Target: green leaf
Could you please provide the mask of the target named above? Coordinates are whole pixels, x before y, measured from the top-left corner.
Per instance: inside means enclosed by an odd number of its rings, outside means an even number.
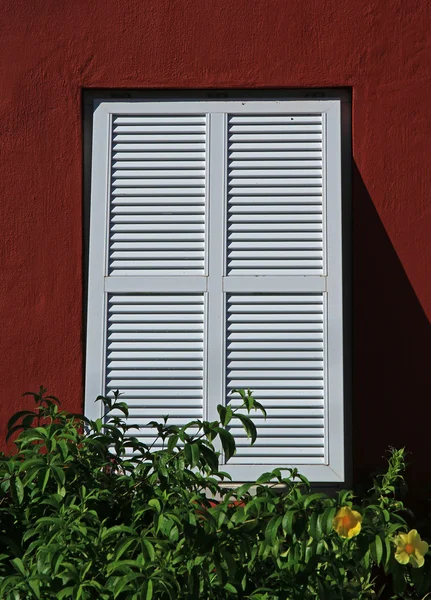
[[[248,493],[250,489],[254,484],[255,483],[245,483],[236,489],[236,496],[239,500],[240,499],[244,496],[243,495]]]
[[[265,539],[268,544],[274,545],[277,537],[278,529],[282,521],[282,517],[276,515],[271,518],[265,530]]]
[[[384,544],[385,556],[384,565],[385,569],[387,568],[391,558],[393,551],[389,540],[386,536],[384,539]]]
[[[26,460],[22,462],[19,468],[19,472],[21,473],[23,471],[27,471],[31,468],[37,466],[41,467],[45,467],[46,463],[45,459],[41,457],[36,457],[38,458],[31,458]]]
[[[322,524],[321,519],[322,515],[320,515],[316,512],[315,512],[311,515],[310,522],[310,533],[311,537],[315,540],[320,540],[322,536]]]
[[[218,406],[217,404],[217,410],[219,414],[220,421],[223,426],[225,426],[225,422],[227,410],[227,407],[219,404]]]
[[[217,428],[216,430],[219,435],[225,455],[226,462],[234,455],[236,450],[236,446],[234,438],[231,433],[226,430],[222,428]]]
[[[268,483],[273,479],[273,473],[271,472],[264,472],[256,481],[256,485]]]
[[[328,508],[325,510],[321,519],[322,525],[322,529],[325,534],[329,534],[333,529],[333,521],[337,512],[337,510],[334,506],[333,508]]]
[[[284,533],[290,535],[294,534],[293,533],[293,525],[295,513],[295,511],[289,510],[291,511],[287,511],[283,517],[282,522],[282,528]]]
[[[381,565],[380,564],[382,560],[383,552],[383,545],[380,536],[376,535],[375,538],[374,542],[370,545],[371,554],[373,558],[377,565]]]
[[[236,417],[239,418],[246,432],[247,436],[247,437],[251,438],[251,445],[252,443],[253,445],[257,438],[257,432],[256,427],[252,420],[248,417],[244,415],[239,414],[235,414]]]
[[[6,427],[8,431],[12,429],[16,422],[22,417],[30,416],[31,415],[35,418],[37,415],[34,411],[24,410],[20,411],[19,411],[12,416],[9,420]]]
[[[22,504],[24,497],[24,489],[22,481],[17,477],[14,480],[15,487],[17,499],[19,505]]]
[[[212,473],[216,473],[219,467],[218,456],[209,448],[203,444],[201,445],[200,451],[206,463],[210,469]]]
[[[310,504],[315,501],[320,500],[327,499],[327,495],[323,493],[315,493],[310,495],[305,499],[305,500],[303,505],[305,510],[306,509],[307,509]]]
[[[197,443],[193,443],[190,445],[191,457],[191,464],[192,468],[198,465],[200,458],[200,451],[199,446]]]
[[[152,600],[153,594],[153,584],[151,579],[149,579],[144,585],[145,600]]]
[[[151,498],[153,499],[149,500],[148,505],[153,507],[156,509],[157,513],[160,513],[161,511],[161,505],[160,501],[156,498]]]
[[[57,592],[57,600],[62,600],[65,598],[70,597],[68,598],[73,598],[75,588],[73,587],[75,586],[66,586],[68,587],[62,589],[61,591]]]
[[[149,540],[143,539],[142,542],[143,546],[144,545],[149,557],[152,562],[155,560],[155,551],[153,546]]]
[[[168,452],[171,453],[172,453],[175,448],[176,448],[178,443],[179,437],[178,435],[171,435],[173,436],[169,436],[167,447]]]
[[[128,549],[131,545],[132,543],[137,542],[136,538],[132,537],[121,540],[118,544],[115,549],[115,559],[116,561],[120,560],[122,556]]]
[[[13,559],[11,562],[16,568],[20,573],[21,575],[25,576],[27,575],[27,571],[25,568],[23,563],[21,559],[17,557],[18,558]]]
[[[101,536],[101,539],[105,541],[114,535],[125,533],[132,534],[132,535],[136,533],[134,529],[128,526],[122,525],[118,525],[110,528],[104,531]]]
[[[40,592],[40,587],[38,579],[34,578],[35,579],[28,579],[27,583],[31,589],[35,597],[39,600],[40,600],[41,597]]]
[[[45,472],[45,475],[42,484],[42,492],[44,492],[47,486],[49,480],[50,474],[50,468],[48,467]]]

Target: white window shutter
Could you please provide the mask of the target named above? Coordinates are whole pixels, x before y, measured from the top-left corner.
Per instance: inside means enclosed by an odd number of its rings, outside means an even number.
[[[268,419],[255,415],[259,436],[252,448],[237,423],[231,423],[239,451],[224,468],[239,482],[256,478],[263,470],[294,465],[313,481],[342,481],[344,477],[343,352],[342,335],[340,101],[319,101],[175,102],[102,102],[95,111],[94,133],[87,362],[87,414],[97,416],[92,404],[95,395],[119,389],[130,406],[132,422],[143,424],[169,413],[171,423],[182,424],[194,418],[217,418],[217,403],[239,404],[229,393],[233,388],[250,388],[268,411]],[[146,429],[142,438],[154,435]]]
[[[169,414],[171,424],[183,425],[193,419],[202,419],[204,402],[204,344],[205,268],[207,116],[202,111],[165,114],[160,105],[142,106],[137,114],[126,105],[114,106],[102,102],[95,111],[90,248],[88,366],[87,384],[88,414],[98,416],[91,403],[99,393],[109,394],[118,389],[129,406],[131,422],[143,426],[152,420],[160,421]],[[145,428],[136,434],[150,444],[154,439],[154,429]]]

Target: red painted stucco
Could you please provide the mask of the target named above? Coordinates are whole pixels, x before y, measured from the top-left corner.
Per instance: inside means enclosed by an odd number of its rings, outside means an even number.
[[[165,0],[3,0],[0,6],[0,37],[3,80],[0,93],[1,199],[0,309],[2,338],[0,420],[0,438],[4,435],[6,418],[27,403],[19,394],[44,382],[72,410],[81,410],[83,382],[82,255],[82,125],[81,94],[82,88],[259,88],[351,86],[353,94],[353,315],[353,450],[356,477],[379,462],[387,444],[406,445],[414,454],[409,478],[414,486],[427,479],[429,458],[425,445],[431,419],[431,276],[431,213],[429,163],[431,153],[430,84],[431,39],[428,0]]]

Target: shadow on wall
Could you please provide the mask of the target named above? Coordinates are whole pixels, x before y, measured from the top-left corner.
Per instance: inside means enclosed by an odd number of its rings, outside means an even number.
[[[377,465],[383,465],[382,455],[388,446],[405,447],[410,453],[406,479],[411,493],[408,498],[416,504],[425,501],[431,485],[428,444],[431,422],[431,327],[376,210],[355,163],[353,169],[353,366],[353,474],[355,482],[362,482]]]

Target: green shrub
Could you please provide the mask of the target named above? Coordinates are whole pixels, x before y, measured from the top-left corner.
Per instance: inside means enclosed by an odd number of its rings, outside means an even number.
[[[36,410],[19,412],[9,422],[9,436],[19,432],[15,442],[18,450],[10,456],[0,455],[0,599],[5,600],[56,599],[97,600],[224,600],[237,598],[259,600],[320,598],[324,600],[377,598],[377,573],[387,574],[388,584],[400,598],[421,598],[431,589],[429,559],[422,568],[399,564],[395,557],[394,536],[408,529],[397,491],[402,481],[405,452],[392,450],[387,472],[377,478],[368,496],[357,503],[351,491],[340,491],[335,498],[310,490],[309,482],[294,469],[263,474],[255,484],[245,484],[232,491],[220,486],[229,476],[219,471],[218,442],[228,457],[235,453],[235,443],[227,427],[232,420],[240,419],[253,443],[257,432],[248,414],[254,409],[263,410],[248,392],[240,391],[243,402],[240,410],[219,406],[220,422],[194,421],[182,429],[165,423],[151,423],[162,449],[153,450],[128,433],[130,426],[117,414],[129,415],[117,392],[113,399],[100,397],[106,412],[105,418],[94,421],[59,410],[59,401],[42,390],[34,395]],[[417,554],[402,554],[413,564]]]

